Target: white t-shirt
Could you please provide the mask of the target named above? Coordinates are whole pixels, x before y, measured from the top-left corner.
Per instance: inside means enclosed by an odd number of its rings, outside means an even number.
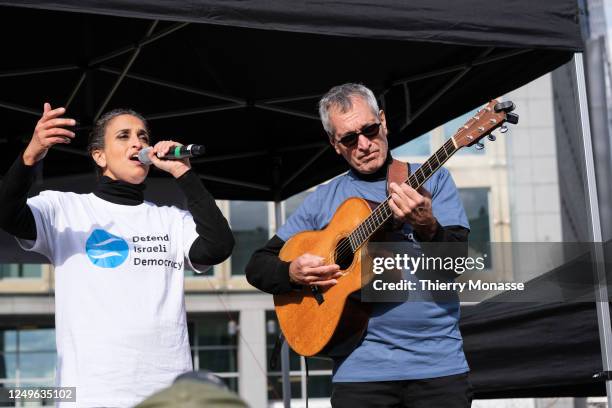
[[[22,248],[44,254],[55,267],[57,370],[57,385],[75,387],[77,403],[65,403],[66,407],[125,407],[132,406],[159,390],[171,384],[177,375],[193,369],[187,331],[184,295],[184,263],[188,258],[189,250],[197,235],[191,214],[173,207],[160,207],[148,202],[135,206],[113,204],[90,194],[84,195],[51,191],[46,191],[27,201],[36,219],[37,241],[18,240]]]

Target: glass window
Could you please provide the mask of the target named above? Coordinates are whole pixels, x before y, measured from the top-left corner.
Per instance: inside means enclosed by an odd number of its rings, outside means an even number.
[[[237,367],[236,354],[235,350],[230,349],[226,349],[226,347],[216,347],[206,346],[205,349],[200,349],[199,354],[199,363],[200,367],[214,372],[228,372],[237,371]]]
[[[19,370],[20,378],[26,380],[29,378],[54,378],[55,374],[56,360],[56,352],[32,352],[28,353],[24,352],[20,352],[19,361]]]
[[[19,277],[30,278],[38,278],[42,277],[42,265],[38,264],[22,264],[21,267],[21,276]]]
[[[0,374],[1,378],[10,379],[15,379],[17,370],[17,353],[6,353],[0,354]]]
[[[0,278],[42,278],[42,265],[38,264],[0,264]]]
[[[4,264],[0,265],[0,277],[3,278],[14,278],[19,277],[19,265],[17,264]]]
[[[51,328],[47,329],[25,330],[19,331],[19,351],[23,352],[30,351],[53,351],[56,349],[55,340],[55,330]]]
[[[301,357],[290,349],[290,370],[291,394],[292,398],[303,398],[302,393],[303,386],[308,380],[308,394],[310,398],[329,398],[331,395],[331,375],[333,367],[333,363],[330,359],[314,358],[307,358],[309,376],[307,380],[305,366],[301,360]],[[280,331],[277,318],[274,311],[268,311],[266,314],[266,334],[267,338],[266,345],[267,354],[266,361],[269,361]],[[280,363],[280,356],[277,357],[278,365],[274,371],[268,373],[268,397],[270,401],[278,400],[282,400],[282,377]]]
[[[257,249],[263,247],[268,240],[268,206],[267,202],[230,201],[230,221],[235,240],[235,246],[231,257],[232,275],[244,275],[246,266],[253,252]]]
[[[224,345],[224,346],[231,345],[235,346],[237,341],[236,337],[237,323],[238,316],[231,315],[231,317],[225,314],[207,314],[206,318],[195,321],[196,337],[197,344],[201,346]]]
[[[57,359],[55,344],[55,330],[51,328],[37,328],[24,330],[14,329],[0,331],[0,383],[9,386],[28,386],[32,387],[53,385],[54,381]]]
[[[331,376],[329,375],[323,376],[321,375],[312,375],[308,380],[308,394],[310,398],[330,398],[332,389]],[[309,359],[309,370],[312,370],[314,368],[311,368],[312,362],[316,361],[316,359]]]
[[[6,351],[8,352],[17,351],[17,330],[5,330],[1,332],[4,334],[0,338],[1,341],[0,346],[0,351]]]
[[[426,133],[408,142],[403,145],[399,146],[392,150],[393,157],[402,156],[429,156],[431,153],[431,133]]]
[[[268,375],[268,401],[283,401],[282,380],[282,375]],[[302,389],[301,384],[301,380],[300,376],[290,376],[291,390],[291,395],[292,399],[302,398],[301,391]],[[313,397],[310,393],[309,389],[309,397]],[[280,373],[280,367],[279,370]]]
[[[489,202],[489,188],[460,188],[459,192],[470,226],[469,243],[470,249],[474,251],[474,256],[485,253],[491,253],[488,249],[488,244],[491,240],[490,225]],[[485,264],[490,267],[491,258],[487,256]]]
[[[451,138],[457,131],[460,128],[473,116],[476,114],[477,110],[469,112],[454,119],[450,121],[443,125],[444,139],[446,140]],[[460,149],[456,154],[469,155],[482,155],[485,153],[485,149],[477,150],[474,146]]]
[[[202,317],[189,322],[190,340],[193,355],[194,369],[210,370],[223,379],[232,390],[238,392],[238,357],[237,353],[238,349],[237,343],[238,315],[234,314],[209,313]]]

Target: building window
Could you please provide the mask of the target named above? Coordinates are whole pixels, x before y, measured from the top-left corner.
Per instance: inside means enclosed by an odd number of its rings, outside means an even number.
[[[224,380],[231,389],[238,392],[238,376],[237,356],[238,348],[237,344],[238,314],[224,314],[210,313],[198,319],[189,321],[190,342],[195,370],[208,370],[213,372]]]
[[[268,224],[268,202],[231,201],[229,218],[235,241],[235,245],[231,259],[231,270],[232,275],[244,275],[246,266],[252,253],[257,249],[263,247],[269,239]]]
[[[0,264],[0,279],[5,278],[42,278],[42,264]]]
[[[309,398],[323,398],[328,399],[331,395],[331,377],[333,365],[332,360],[317,358],[308,358],[308,379],[307,390]],[[305,399],[306,383],[306,368],[303,359],[290,349],[290,371],[291,393],[292,399]],[[275,313],[269,310],[266,314],[266,336],[267,354],[266,361],[269,361],[280,331]],[[273,371],[268,371],[268,399],[270,402],[282,400],[282,375],[279,355],[278,360],[278,367]]]
[[[470,250],[473,251],[473,256],[479,256],[485,253],[491,253],[488,249],[491,239],[489,205],[489,188],[460,188],[459,192],[470,226],[469,242]],[[491,267],[491,257],[488,256],[485,263],[487,267]]]
[[[55,382],[56,359],[55,330],[51,328],[43,329],[6,329],[0,330],[0,390],[12,387],[28,387],[32,388],[53,386]],[[52,401],[39,400],[40,404],[52,406]],[[4,393],[0,391],[0,401],[5,397]]]
[[[395,156],[429,156],[431,153],[431,133],[426,133],[392,150],[392,154]]]

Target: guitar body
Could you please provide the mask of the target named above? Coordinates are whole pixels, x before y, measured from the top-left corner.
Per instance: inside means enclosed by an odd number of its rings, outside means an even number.
[[[360,339],[367,326],[369,315],[369,306],[350,296],[362,288],[361,273],[361,253],[364,248],[360,248],[355,253],[349,266],[341,270],[344,275],[337,280],[337,284],[328,289],[320,291],[324,302],[318,302],[309,286],[305,286],[300,290],[274,296],[275,309],[283,333],[288,343],[295,352],[301,355],[308,356],[323,354],[330,356],[347,354],[347,350],[353,347]],[[327,227],[319,231],[307,231],[296,234],[286,242],[279,255],[283,261],[291,261],[306,253],[323,257],[326,264],[336,263],[336,249],[339,242],[349,234],[371,214],[370,205],[365,200],[358,198],[349,198],[340,205]]]

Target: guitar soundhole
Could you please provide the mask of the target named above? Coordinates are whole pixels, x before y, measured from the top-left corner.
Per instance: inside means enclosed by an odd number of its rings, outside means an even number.
[[[352,264],[354,256],[350,243],[348,238],[343,238],[337,243],[335,251],[335,263],[339,265],[340,269],[343,270],[347,269]]]

